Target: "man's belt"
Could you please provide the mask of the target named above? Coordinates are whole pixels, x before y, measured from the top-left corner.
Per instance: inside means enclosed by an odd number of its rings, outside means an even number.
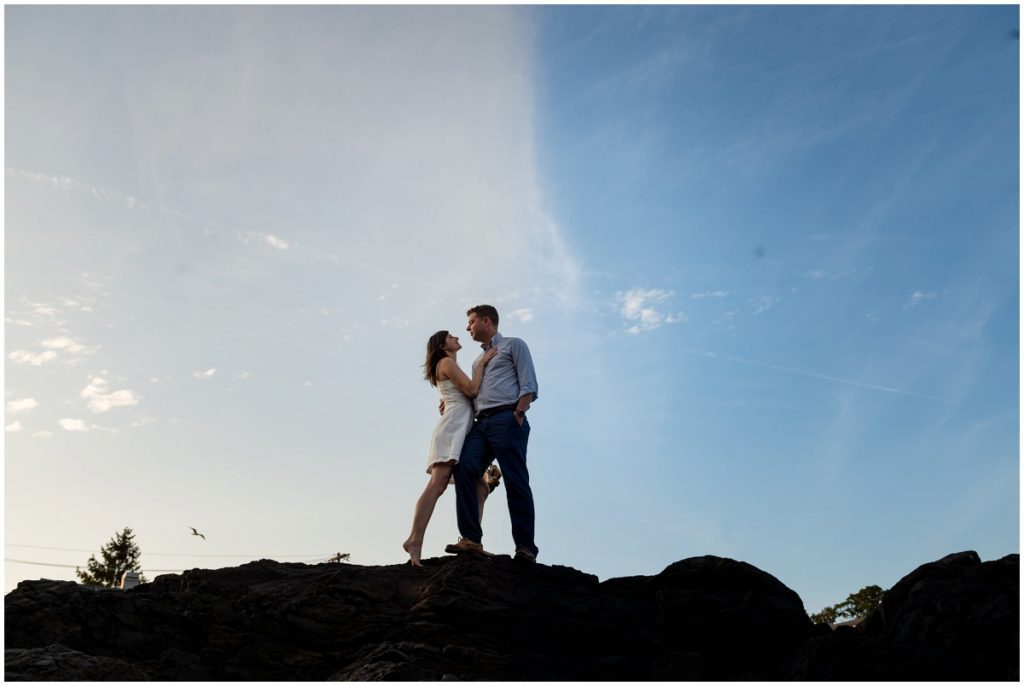
[[[514,410],[517,406],[516,404],[508,404],[500,406],[485,409],[478,412],[475,417],[476,421],[501,412],[510,411]]]

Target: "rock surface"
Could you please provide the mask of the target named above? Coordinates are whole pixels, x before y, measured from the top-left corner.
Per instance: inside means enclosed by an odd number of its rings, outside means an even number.
[[[880,607],[857,626],[824,633],[807,642],[791,656],[784,673],[785,678],[801,680],[919,680],[934,681],[967,680],[976,681],[1019,680],[1020,635],[1019,612],[1019,554],[1013,554],[996,561],[982,562],[974,551],[953,554],[918,567],[884,594]]]
[[[1019,672],[1018,555],[982,564],[974,553],[962,553],[918,568],[887,593],[881,608],[858,627],[835,630],[812,625],[798,596],[772,576],[745,563],[709,555],[673,563],[660,574],[598,581],[594,576],[566,567],[516,563],[507,556],[429,559],[421,570],[406,566],[365,567],[343,564],[306,565],[263,560],[232,568],[166,575],[127,591],[96,589],[71,582],[27,581],[5,597],[5,677],[9,680],[489,680],[563,680],[932,679],[937,678],[1016,679]]]

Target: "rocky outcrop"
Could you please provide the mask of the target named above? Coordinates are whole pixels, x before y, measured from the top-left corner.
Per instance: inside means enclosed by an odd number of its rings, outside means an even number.
[[[135,681],[146,680],[150,677],[146,672],[125,661],[101,656],[88,655],[59,645],[53,645],[43,648],[19,649],[10,649],[5,652],[5,677],[13,679],[22,678],[46,681]]]
[[[885,593],[880,607],[854,628],[846,627],[812,638],[790,657],[785,672],[786,678],[812,680],[924,680],[931,681],[970,680],[974,681],[1019,680],[1019,555],[1013,554],[996,561],[982,562],[974,551],[953,554],[917,568]]]
[[[127,591],[104,590],[58,581],[24,581],[5,598],[6,678],[10,680],[632,680],[849,679],[1014,678],[1017,673],[1017,576],[1017,555],[992,563],[941,560],[918,569],[888,592],[881,610],[858,627],[834,631],[811,624],[797,595],[772,576],[745,563],[711,556],[678,561],[656,576],[613,579],[600,583],[596,577],[570,568],[517,563],[506,556],[427,559],[425,567],[287,564],[264,560],[233,568],[166,575]]]

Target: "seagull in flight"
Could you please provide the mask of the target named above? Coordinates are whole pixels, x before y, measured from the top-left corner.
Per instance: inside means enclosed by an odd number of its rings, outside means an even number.
[[[202,534],[197,531],[195,527],[188,527],[192,530],[192,535],[201,537],[204,540],[206,540],[205,535]]]

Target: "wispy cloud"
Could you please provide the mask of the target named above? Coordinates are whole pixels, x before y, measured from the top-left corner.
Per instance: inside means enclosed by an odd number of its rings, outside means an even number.
[[[59,175],[54,175],[7,167],[5,170],[9,178],[24,181],[37,186],[60,191],[85,193],[97,199],[112,201],[122,205],[129,210],[147,210],[147,205],[133,196],[110,189],[81,182],[71,177]]]
[[[41,346],[47,350],[37,353],[24,350],[12,351],[7,357],[18,364],[28,364],[32,366],[40,366],[58,358],[63,353],[68,364],[76,364],[78,355],[93,353],[95,349],[86,346],[76,339],[66,336],[59,336],[41,341]]]
[[[638,288],[623,292],[616,293],[615,300],[620,315],[628,326],[627,332],[633,334],[656,329],[664,325],[688,320],[684,314],[666,312],[666,306],[674,295],[674,291],[659,289],[647,289]]]
[[[28,364],[32,366],[40,366],[57,358],[58,353],[52,350],[47,350],[40,353],[33,353],[22,350],[19,350],[9,353],[8,358],[19,364]]]
[[[715,291],[695,292],[690,297],[694,300],[702,300],[708,298],[720,299],[729,295],[730,291],[720,290],[713,290]]]
[[[24,327],[52,327],[64,332],[68,323],[65,317],[73,313],[91,313],[99,302],[97,295],[105,295],[102,284],[97,283],[94,275],[82,274],[81,282],[87,292],[71,297],[62,295],[50,298],[43,302],[22,297],[21,306],[7,310],[6,322]],[[80,352],[93,352],[89,348]],[[55,338],[67,338],[67,336],[59,336]]]
[[[77,418],[63,418],[58,421],[59,426],[66,431],[74,433],[86,432],[96,430],[111,433],[118,433],[117,429],[102,426],[94,424],[88,424],[85,420]],[[45,433],[50,435],[41,437],[49,437],[53,435],[46,431]],[[44,432],[36,432],[39,434]]]
[[[58,303],[65,308],[82,310],[90,313],[93,309],[91,305],[78,299],[63,297],[64,296],[58,298]]]
[[[208,379],[214,376],[217,372],[216,368],[211,368],[205,371],[199,371],[193,372],[192,377],[199,379]]]
[[[281,251],[287,251],[291,247],[288,241],[269,233],[250,231],[236,231],[236,236],[242,245],[249,245],[254,243],[267,245]]]
[[[58,421],[59,426],[66,431],[73,432],[85,432],[89,430],[89,427],[83,419],[63,418]]]
[[[604,78],[588,88],[584,97],[622,97],[633,95],[638,91],[662,89],[671,83],[687,65],[697,60],[698,56],[691,41],[680,43],[671,43],[649,53],[641,60]]]
[[[278,250],[289,250],[289,243],[271,234],[266,234],[263,238],[266,243]]]
[[[937,294],[936,292],[927,292],[919,290],[915,290],[911,295],[904,307],[904,309],[910,309],[917,306],[924,301],[936,298]]]
[[[290,14],[293,31],[280,33],[277,14],[257,9],[239,19],[216,19],[235,39],[210,43],[202,50],[187,49],[180,41],[160,36],[166,67],[162,79],[139,81],[127,112],[137,159],[141,160],[140,196],[160,211],[165,197],[189,197],[193,189],[237,206],[179,222],[178,232],[222,249],[244,243],[243,260],[230,251],[229,266],[217,271],[217,280],[255,273],[268,281],[279,274],[260,269],[272,254],[294,264],[344,264],[347,268],[310,272],[337,294],[378,293],[396,281],[435,285],[408,295],[394,310],[381,314],[359,313],[369,323],[392,317],[418,324],[444,312],[431,301],[448,304],[469,293],[479,302],[494,302],[494,286],[520,279],[545,289],[537,300],[516,303],[540,317],[544,307],[577,306],[579,265],[558,224],[545,213],[545,194],[534,156],[535,92],[528,49],[532,29],[528,16],[510,7],[493,7],[467,13],[465,21],[452,22],[433,11],[409,8],[399,22],[390,11],[354,11],[318,17]],[[435,267],[423,259],[423,244],[409,236],[442,236],[474,253],[475,259],[450,270],[439,284]],[[264,208],[294,207],[293,187],[308,209],[300,235]],[[345,68],[361,59],[368,45],[388,52],[390,59],[375,65],[373,80],[366,81],[369,72]],[[475,45],[471,58],[433,50],[438,35],[450,44]],[[261,177],[270,159],[284,182],[281,188],[263,192]],[[316,105],[297,112],[286,100],[296,92],[316,92]],[[179,159],[189,159],[194,174],[168,181]],[[188,282],[208,284],[207,274],[196,269]],[[647,81],[663,59],[637,73]],[[443,167],[424,163],[444,158]],[[310,41],[295,39],[307,30]]]
[[[51,175],[8,167],[5,170],[8,176],[13,178],[30,182],[36,185],[43,186],[57,190],[71,190],[75,188],[77,184],[71,177],[64,176]]]
[[[866,276],[872,272],[872,268],[868,267],[863,269],[848,269],[840,271],[830,271],[823,269],[813,269],[806,272],[805,276],[813,281],[829,280],[834,281]]]
[[[80,354],[89,351],[86,347],[75,339],[65,336],[47,339],[42,341],[41,345],[45,348],[54,350],[65,351],[72,354]]]
[[[754,314],[759,314],[767,311],[771,309],[781,301],[780,296],[762,295],[750,299],[750,304]]]
[[[34,313],[42,317],[54,317],[61,311],[51,305],[43,303],[31,303]]]
[[[701,351],[689,350],[690,353],[702,355],[709,358],[722,359],[743,364],[756,366],[818,379],[840,383],[861,388],[920,398],[957,405],[959,401],[880,385],[867,383],[799,369],[741,358],[732,355]]]
[[[140,401],[140,397],[135,391],[128,389],[107,392],[108,382],[101,377],[93,377],[87,387],[81,391],[80,396],[88,400],[88,408],[95,413],[104,413],[116,407],[128,407],[138,405]]]
[[[39,406],[39,403],[33,398],[23,398],[25,399],[15,400],[7,402],[6,407],[8,413],[14,413],[30,411]]]
[[[521,308],[511,312],[509,316],[517,319],[521,322],[528,322],[534,320],[534,314],[530,308]]]
[[[23,428],[19,420],[5,426],[5,431],[14,433],[15,432],[19,432],[23,430]]]

